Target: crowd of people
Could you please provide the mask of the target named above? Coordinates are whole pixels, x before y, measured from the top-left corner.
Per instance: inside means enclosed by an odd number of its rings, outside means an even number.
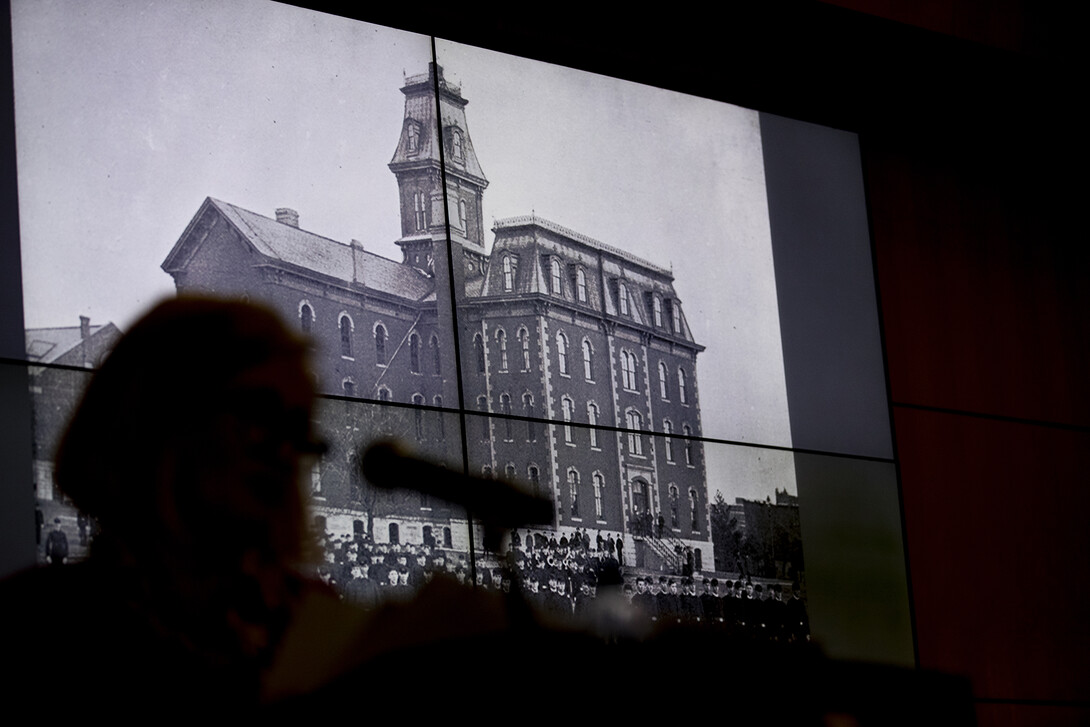
[[[712,628],[738,638],[786,642],[809,640],[808,618],[800,584],[756,583],[746,576],[730,579],[656,574],[623,565],[623,540],[611,536],[591,538],[584,530],[562,535],[551,531],[519,533],[516,529],[506,541],[503,554],[485,554],[471,564],[468,553],[419,544],[374,543],[365,535],[342,536],[325,533],[319,541],[323,554],[318,576],[341,593],[342,597],[369,610],[386,601],[408,599],[436,574],[444,574],[464,584],[510,593],[519,593],[539,614],[579,622],[586,620],[600,594],[610,590],[625,599],[631,619],[649,628],[673,626],[696,626]]]

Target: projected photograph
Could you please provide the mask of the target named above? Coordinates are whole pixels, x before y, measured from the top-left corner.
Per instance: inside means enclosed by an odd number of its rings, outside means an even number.
[[[312,343],[312,366],[321,394],[317,426],[329,448],[307,482],[323,578],[350,593],[421,583],[425,573],[447,572],[485,587],[510,588],[512,573],[561,613],[575,614],[606,573],[620,573],[631,598],[653,618],[743,626],[772,618],[723,614],[725,598],[801,603],[806,587],[758,114],[743,108],[443,41],[416,35],[270,3],[152,3],[140,14],[123,2],[85,6],[60,2],[13,7],[18,180],[28,361],[34,364],[35,483],[42,525],[41,559],[50,560],[48,530],[66,533],[73,560],[84,553],[95,532],[51,484],[51,451],[86,375],[151,303],[178,293],[205,293],[266,303]],[[422,495],[378,493],[359,472],[359,453],[379,438],[394,438],[418,456],[476,476],[503,480],[554,503],[553,521],[514,531],[491,551],[465,511]],[[805,639],[796,625],[764,626],[767,639]]]

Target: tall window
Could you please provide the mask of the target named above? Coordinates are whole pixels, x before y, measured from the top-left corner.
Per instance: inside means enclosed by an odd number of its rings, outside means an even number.
[[[550,270],[551,292],[556,295],[561,295],[562,291],[562,286],[561,269],[560,262],[554,258],[550,260]]]
[[[636,356],[630,352],[622,350],[620,356],[621,360],[622,382],[623,388],[630,391],[636,391]]]
[[[568,469],[568,476],[570,512],[572,517],[579,517],[578,496],[579,473],[574,468]]]
[[[691,466],[693,465],[693,455],[691,435],[693,434],[690,426],[686,424],[687,425],[683,425],[683,433],[686,438],[684,442],[684,456],[686,465]]]
[[[592,477],[594,499],[595,503],[595,513],[596,519],[601,520],[603,515],[602,502],[602,493],[604,482],[602,474],[596,471]]]
[[[573,444],[573,435],[571,426],[567,423],[571,422],[574,410],[574,402],[569,398],[565,396],[562,400],[562,415],[565,423],[564,428],[564,439],[567,444]]]
[[[436,438],[440,440],[445,440],[445,417],[443,411],[436,411]],[[433,399],[434,406],[440,409],[443,405],[443,401],[442,396],[436,395]]]
[[[383,325],[379,324],[375,326],[374,334],[376,358],[376,363],[380,365],[386,365],[387,361],[386,353],[387,331]]]
[[[526,392],[523,396],[523,402],[524,414],[527,418],[526,422],[527,430],[527,441],[536,441],[536,428],[533,420],[534,414],[534,405],[533,396]]]
[[[586,303],[588,300],[586,275],[584,270],[581,268],[576,269],[576,284],[577,298],[579,302]]]
[[[668,370],[666,364],[660,361],[658,367],[659,379],[660,397],[663,401],[668,399]]]
[[[487,416],[481,416],[482,429],[481,438],[486,441],[489,439],[489,420]],[[482,395],[477,397],[477,407],[479,412],[487,413],[488,409],[486,396]]]
[[[503,393],[501,396],[501,410],[504,415],[505,437],[505,441],[510,441],[513,439],[512,432],[512,421],[510,417],[512,413],[511,406],[511,400],[509,394]]]
[[[695,489],[690,488],[689,493],[690,517],[691,528],[694,532],[699,530],[698,523],[698,504],[697,495]]]
[[[516,478],[516,468],[513,462],[509,462],[505,467],[505,477],[509,482],[514,482]]]
[[[562,333],[558,331],[557,338],[557,346],[559,373],[562,375],[568,375],[568,341],[566,336]]]
[[[409,343],[410,365],[410,371],[413,373],[420,373],[420,338],[415,332],[410,335]]]
[[[407,129],[408,153],[413,154],[417,153],[419,145],[419,129],[416,123],[409,121],[407,124]]]
[[[626,420],[628,431],[628,446],[631,454],[642,456],[642,418],[640,414],[633,410],[629,410],[626,415]]]
[[[432,351],[433,361],[433,373],[438,376],[441,375],[442,366],[441,359],[441,354],[439,341],[437,336],[433,334],[430,339],[430,346]]]
[[[681,312],[678,301],[674,300],[671,307],[672,311],[673,331],[676,335],[682,333]]]
[[[592,368],[592,350],[591,345],[588,339],[584,338],[582,342],[583,365],[584,371],[584,378],[588,381],[593,381]]]
[[[664,441],[664,446],[666,461],[672,463],[674,460],[672,445],[672,423],[668,419],[663,421]]]
[[[424,439],[424,421],[423,417],[424,411],[418,408],[414,410],[414,422],[416,438],[420,440]],[[423,406],[425,402],[424,397],[419,394],[414,394],[412,398],[412,403],[417,406]]]
[[[502,260],[502,269],[504,290],[508,292],[513,291],[514,285],[514,281],[515,267],[514,262],[511,256],[505,255]]]
[[[467,205],[465,200],[460,200],[458,204],[459,219],[460,227],[464,232],[468,232],[467,225]]]
[[[623,282],[618,282],[618,298],[620,314],[625,316],[629,315],[629,303],[627,287]]]
[[[679,401],[683,404],[687,404],[687,392],[686,377],[684,369],[679,366],[678,372]]]
[[[539,468],[533,464],[528,467],[528,476],[531,486],[532,493],[536,495],[539,494],[540,484]]]
[[[414,192],[414,218],[417,231],[426,229],[425,193],[421,191]]]
[[[522,355],[522,371],[530,371],[530,360],[529,337],[528,332],[526,328],[520,328],[517,333],[517,336],[520,343]]]
[[[315,318],[313,310],[309,304],[303,303],[300,308],[299,313],[301,330],[305,333],[310,333],[312,329],[313,323]]]
[[[479,373],[485,373],[485,356],[482,336],[478,333],[474,337],[473,341],[475,356],[477,363],[477,368]]]
[[[499,370],[506,372],[508,368],[507,350],[506,335],[504,329],[498,329],[495,335],[499,350],[500,356],[500,365]]]
[[[671,519],[671,528],[679,528],[679,512],[678,501],[679,497],[678,488],[674,485],[669,485],[669,504]]]
[[[455,159],[460,161],[464,159],[464,142],[461,130],[457,128],[451,130],[452,144],[452,154]]]
[[[589,429],[590,441],[590,445],[593,449],[598,447],[598,433],[595,426],[598,422],[598,409],[597,405],[590,403],[587,408],[588,422],[591,426]]]
[[[662,312],[662,303],[660,298],[653,295],[652,302],[653,319],[655,327],[662,327],[663,323]]]
[[[341,343],[341,356],[351,358],[352,356],[352,336],[353,324],[349,315],[342,315],[339,320]]]

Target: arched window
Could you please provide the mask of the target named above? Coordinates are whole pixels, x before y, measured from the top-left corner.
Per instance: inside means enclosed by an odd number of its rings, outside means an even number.
[[[301,330],[305,333],[310,333],[315,319],[314,312],[310,305],[305,302],[300,306],[299,313]]]
[[[686,465],[693,466],[693,446],[691,438],[692,433],[691,426],[687,425],[683,425],[683,433],[685,437],[684,446],[684,456]]]
[[[632,505],[634,514],[638,515],[648,511],[648,485],[646,481],[641,478],[636,478],[631,482],[632,498]]]
[[[672,424],[670,420],[667,419],[663,421],[664,443],[664,448],[666,460],[667,462],[672,463],[674,460],[672,445]]]
[[[526,392],[523,396],[523,402],[524,414],[527,418],[526,422],[527,428],[527,441],[536,441],[536,428],[533,420],[534,414],[534,405],[533,396]]]
[[[517,336],[521,346],[522,358],[522,371],[530,371],[530,360],[529,337],[528,332],[526,328],[520,328],[517,333]]]
[[[678,370],[678,378],[679,398],[680,404],[687,404],[687,395],[686,376],[683,368],[679,367]]]
[[[601,520],[603,516],[602,501],[602,494],[604,483],[604,479],[601,473],[595,472],[592,477],[594,499],[595,505],[595,513],[596,519]]]
[[[675,529],[679,527],[679,510],[678,501],[679,497],[678,488],[672,484],[669,487],[669,506],[671,518],[671,527]]]
[[[569,493],[570,515],[573,517],[579,517],[578,496],[579,474],[575,468],[570,468],[567,474]]]
[[[672,311],[673,331],[676,334],[681,334],[682,330],[681,313],[679,302],[674,299],[671,306]]]
[[[514,462],[509,462],[505,468],[505,477],[509,482],[514,482],[516,478],[516,468]]]
[[[689,492],[690,518],[691,528],[694,532],[699,530],[698,509],[698,501],[695,489],[690,488]]]
[[[479,333],[474,335],[473,343],[478,373],[485,373],[485,356],[482,336]]]
[[[556,337],[558,358],[559,373],[562,375],[568,375],[568,341],[566,336],[562,332],[558,332]]]
[[[385,386],[380,386],[377,392],[379,401],[388,402],[392,400],[392,395],[390,389]]]
[[[576,284],[577,298],[579,302],[584,303],[588,302],[587,284],[585,271],[581,268],[577,268],[576,273]]]
[[[433,334],[430,339],[430,346],[432,350],[433,364],[433,373],[438,376],[441,375],[442,366],[441,359],[441,353],[439,341],[437,336]]]
[[[668,370],[666,364],[660,361],[658,366],[659,378],[660,398],[663,400],[668,400]]]
[[[416,438],[420,440],[424,439],[424,430],[423,411],[418,408],[414,410],[414,421]],[[424,405],[425,401],[423,396],[418,393],[412,396],[412,403],[418,407]]]
[[[354,381],[350,378],[346,378],[342,383],[343,392],[345,396],[350,397],[354,397],[356,394]]]
[[[489,420],[487,416],[481,416],[480,419],[482,428],[481,439],[487,441],[490,435],[489,428]],[[477,397],[477,407],[479,412],[487,413],[488,409],[487,401],[487,397],[483,395]]]
[[[593,449],[598,447],[598,433],[595,425],[598,423],[598,409],[597,404],[589,403],[587,407],[588,422],[591,426],[589,429],[590,445]]]
[[[387,332],[385,328],[381,323],[375,326],[374,332],[376,359],[376,363],[383,366],[387,364],[386,350]]]
[[[502,260],[502,270],[504,291],[511,292],[514,288],[515,264],[513,258],[509,255],[505,255]]]
[[[417,153],[419,146],[419,129],[416,123],[408,120],[406,132],[407,130],[408,153],[413,154]]]
[[[436,438],[440,440],[445,440],[445,414],[441,411],[436,411]],[[442,396],[437,395],[433,397],[433,402],[435,407],[440,408],[443,406],[443,401]]]
[[[584,377],[588,381],[593,381],[592,362],[592,348],[588,339],[584,338],[582,342],[582,346]]]
[[[662,304],[661,299],[657,296],[652,297],[652,306],[654,326],[658,327],[662,327],[663,323],[662,312]]]
[[[628,431],[628,445],[630,453],[638,456],[642,456],[642,418],[640,414],[633,410],[629,410],[626,414],[626,420]]]
[[[339,319],[339,323],[341,342],[341,354],[343,357],[352,358],[352,339],[353,323],[350,317],[346,314],[342,314]]]
[[[460,200],[458,204],[459,219],[460,227],[464,232],[468,232],[467,225],[467,205],[465,200]]]
[[[551,292],[556,295],[562,295],[562,287],[561,266],[559,260],[554,258],[550,260],[550,270]]]
[[[629,315],[629,303],[627,287],[623,282],[618,282],[618,298],[620,315]]]
[[[409,342],[410,370],[413,373],[420,373],[420,338],[415,332],[410,335]]]
[[[461,130],[457,128],[451,130],[452,144],[452,154],[455,159],[460,161],[464,159],[464,142]]]
[[[495,337],[498,345],[500,356],[500,365],[499,370],[505,373],[508,369],[507,347],[505,331],[501,328],[496,331]]]
[[[503,393],[501,396],[501,410],[504,416],[505,436],[505,441],[510,441],[513,439],[512,432],[512,421],[510,417],[512,413],[511,406],[511,400],[509,394]]]
[[[531,492],[536,495],[539,494],[540,484],[539,468],[535,465],[530,465],[528,468],[528,476],[531,486]]]
[[[565,423],[564,430],[564,438],[566,444],[573,444],[573,435],[571,426],[567,423],[571,422],[574,410],[574,404],[571,398],[565,397],[562,400],[562,415]]]

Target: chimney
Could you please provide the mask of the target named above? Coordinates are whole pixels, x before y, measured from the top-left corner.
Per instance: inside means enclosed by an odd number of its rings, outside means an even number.
[[[363,260],[364,246],[358,239],[352,239],[350,245],[352,251],[353,269],[353,282],[362,283],[364,269]]]
[[[89,354],[90,322],[89,317],[80,315],[81,350],[82,366],[90,369],[91,365]]]
[[[299,215],[297,211],[290,208],[282,207],[275,210],[276,221],[299,229]]]

